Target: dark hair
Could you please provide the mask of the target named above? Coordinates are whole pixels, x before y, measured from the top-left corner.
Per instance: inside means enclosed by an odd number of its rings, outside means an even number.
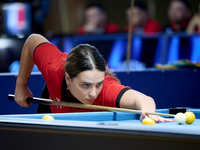
[[[100,11],[105,12],[106,12],[105,8],[101,3],[95,2],[93,3],[89,3],[91,4],[87,5],[85,9],[88,9],[92,7],[96,7],[100,9]]]
[[[69,74],[70,78],[72,78],[76,77],[79,73],[83,71],[96,69],[101,71],[105,71],[106,69],[106,65],[105,60],[99,52],[95,47],[88,44],[81,44],[71,50],[67,57],[67,59],[65,65],[65,71]]]
[[[145,3],[141,1],[135,1],[134,3],[134,7],[138,7],[140,9],[144,11],[148,11],[148,9]],[[127,8],[128,9],[132,6],[129,4]]]
[[[189,1],[185,0],[172,0],[172,3],[174,1],[178,1],[182,3],[186,6],[187,9],[191,9],[189,8],[191,7]]]
[[[81,44],[77,46],[70,51],[67,57],[65,65],[65,70],[69,75],[72,80],[76,76],[83,71],[91,70],[96,69],[101,71],[105,71],[105,73],[117,79],[118,82],[121,83],[120,81],[115,75],[112,70],[110,70],[106,64],[105,60],[101,54],[99,52],[97,48],[88,44]]]

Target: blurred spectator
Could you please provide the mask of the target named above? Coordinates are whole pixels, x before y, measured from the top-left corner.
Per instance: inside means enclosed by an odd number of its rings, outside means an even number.
[[[158,22],[154,20],[149,18],[148,14],[148,10],[146,4],[140,1],[136,1],[134,4],[133,11],[132,9],[133,13],[132,17],[130,20],[131,12],[131,7],[129,6],[126,10],[127,21],[129,24],[131,19],[132,23],[133,26],[132,29],[133,32],[138,33],[144,33],[148,34],[153,33],[160,32],[162,31],[162,27],[161,26]],[[128,32],[129,28],[129,25],[128,25],[124,27],[125,32]]]
[[[189,23],[186,31],[188,31],[186,32],[190,34],[195,33],[200,33],[200,2],[198,6],[198,11],[192,18]]]
[[[185,31],[188,25],[190,18],[190,5],[188,1],[184,0],[172,0],[170,3],[169,10],[168,8],[168,13],[169,23],[166,24],[164,28],[164,29],[166,32],[181,31]]]
[[[0,37],[3,33],[3,17],[2,8],[3,4],[7,1],[5,0],[1,0],[0,3]]]
[[[111,33],[116,33],[120,31],[120,30],[119,26],[113,23],[107,22],[107,15],[104,6],[99,3],[93,3],[89,5],[88,5],[85,10],[85,24],[77,30],[77,34],[94,34]]]

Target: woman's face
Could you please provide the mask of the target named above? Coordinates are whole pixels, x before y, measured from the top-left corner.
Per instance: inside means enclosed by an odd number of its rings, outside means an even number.
[[[94,101],[98,96],[102,88],[104,79],[105,77],[105,73],[104,71],[100,71],[96,69],[92,69],[94,70],[84,71],[78,74],[78,76],[77,76],[72,79],[69,77],[68,73],[65,73],[66,82],[72,95],[76,98],[81,102],[85,104],[92,104]]]
[[[86,18],[86,23],[89,24],[95,24],[93,25],[98,26],[100,24],[104,23],[106,21],[106,17],[105,13],[101,11],[98,7],[92,7],[87,9],[85,14]]]
[[[133,26],[138,27],[143,27],[145,24],[148,18],[146,11],[139,9],[141,8],[135,7],[133,9],[129,8],[129,10],[128,8],[126,12],[127,18],[127,22],[129,23],[130,18],[131,20],[133,25]],[[132,14],[133,12],[132,18],[131,18],[131,12]],[[132,12],[130,11],[132,10]]]

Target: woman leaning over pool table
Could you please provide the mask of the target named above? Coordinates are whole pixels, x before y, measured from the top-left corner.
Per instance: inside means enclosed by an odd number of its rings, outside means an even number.
[[[19,73],[17,78],[15,92],[15,100],[19,105],[23,107],[27,107],[31,104],[26,103],[26,98],[33,97],[31,92],[27,86],[30,75],[34,64],[36,64],[43,76],[47,85],[50,96],[51,99],[56,100],[79,103],[97,105],[114,107],[134,109],[138,109],[144,111],[155,112],[156,107],[153,99],[139,92],[134,90],[127,86],[121,85],[119,81],[107,67],[104,59],[97,49],[93,46],[87,44],[83,44],[79,45],[71,50],[69,54],[63,53],[54,45],[50,43],[47,39],[40,35],[36,34],[30,35],[24,44],[21,56]],[[56,106],[51,106],[52,113],[79,112],[92,111],[96,111],[86,109]],[[173,120],[166,119],[159,116],[153,115],[148,116],[152,118],[157,122],[167,122]],[[147,114],[142,113],[141,117],[141,121]]]

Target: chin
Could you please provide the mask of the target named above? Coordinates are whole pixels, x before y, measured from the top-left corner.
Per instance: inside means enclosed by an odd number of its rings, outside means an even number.
[[[91,104],[95,101],[89,101],[85,100],[84,103],[85,104]]]
[[[86,102],[86,104],[90,104],[90,105],[94,103],[92,102]]]

